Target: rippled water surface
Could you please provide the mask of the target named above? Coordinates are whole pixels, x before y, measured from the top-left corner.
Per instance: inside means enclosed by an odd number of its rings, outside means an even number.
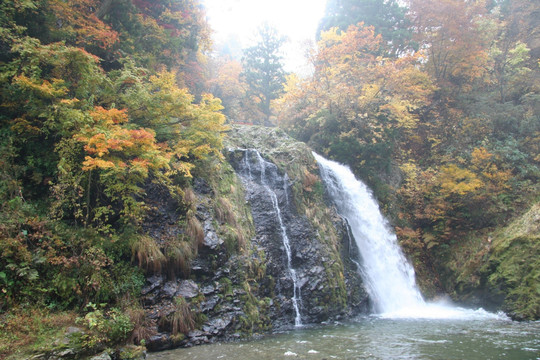
[[[500,319],[467,320],[415,319],[388,319],[377,317],[366,317],[350,323],[298,329],[252,341],[207,345],[186,349],[180,349],[150,354],[149,359],[161,360],[186,359],[192,360],[213,359],[254,360],[275,359],[436,359],[540,359],[540,322],[521,323]]]

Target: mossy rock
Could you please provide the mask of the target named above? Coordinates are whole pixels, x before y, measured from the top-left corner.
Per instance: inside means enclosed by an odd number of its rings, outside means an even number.
[[[493,242],[489,260],[480,271],[486,276],[488,290],[493,293],[500,292],[505,294],[503,309],[514,318],[522,320],[535,320],[540,319],[540,203],[536,203],[524,214],[498,233]]]

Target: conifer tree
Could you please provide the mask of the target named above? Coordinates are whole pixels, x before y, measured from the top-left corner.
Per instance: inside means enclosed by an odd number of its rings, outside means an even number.
[[[285,75],[282,63],[282,57],[280,54],[280,48],[284,42],[284,38],[279,36],[276,30],[267,24],[265,24],[259,29],[258,34],[259,39],[257,44],[244,50],[243,62],[244,68],[244,75],[249,88],[248,93],[255,98],[259,105],[259,109],[263,113],[265,125],[270,125],[270,121],[271,111],[270,107],[271,101],[279,97],[283,90],[283,85],[285,81]]]

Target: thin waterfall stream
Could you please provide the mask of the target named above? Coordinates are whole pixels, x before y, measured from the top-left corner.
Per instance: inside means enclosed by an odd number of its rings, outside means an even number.
[[[295,318],[294,322],[297,327],[302,326],[302,320],[300,311],[301,297],[301,293],[296,272],[292,265],[292,253],[291,246],[287,231],[279,204],[278,198],[274,190],[269,186],[266,171],[268,169],[277,170],[275,165],[265,160],[257,150],[245,150],[244,163],[248,173],[249,180],[254,181],[254,174],[250,158],[250,153],[256,157],[255,169],[260,172],[260,183],[268,194],[271,200],[276,218],[277,218],[280,228],[280,234],[286,254],[286,262],[288,271],[293,284],[293,295],[291,299],[295,314]],[[283,177],[283,188],[285,195],[286,201],[288,204],[287,185],[287,176]]]

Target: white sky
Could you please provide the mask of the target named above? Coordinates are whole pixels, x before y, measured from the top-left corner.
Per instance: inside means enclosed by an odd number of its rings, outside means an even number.
[[[324,12],[326,0],[201,0],[206,8],[209,23],[214,32],[213,38],[216,45],[220,45],[230,39],[236,39],[242,48],[252,45],[257,29],[262,23],[267,22],[276,28],[280,34],[288,37],[289,41],[283,48],[285,69],[289,71],[305,72],[304,54],[306,49],[306,40],[314,41],[316,30]]]

